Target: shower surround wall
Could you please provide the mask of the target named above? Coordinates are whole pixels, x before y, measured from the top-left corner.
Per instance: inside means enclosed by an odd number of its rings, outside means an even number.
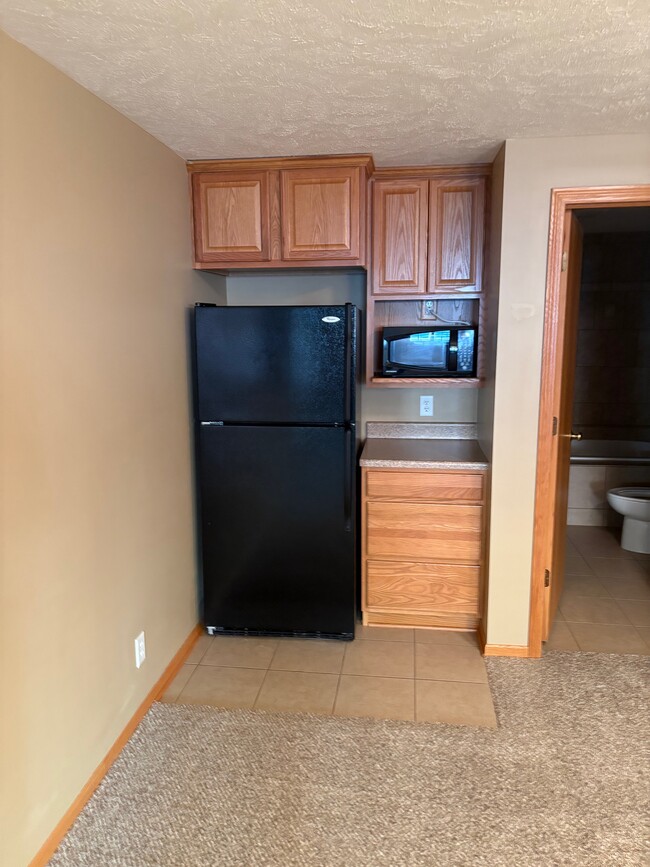
[[[587,234],[584,239],[576,377],[573,416],[574,426],[586,439],[619,440],[650,440],[650,232]]]
[[[650,441],[650,232],[586,234],[584,240],[575,392],[573,414],[574,430],[581,432],[584,439],[639,441]],[[568,524],[603,525],[620,523],[619,518],[606,504],[606,490],[624,484],[650,484],[650,469],[639,467],[608,466],[605,462],[598,466],[572,466],[570,476]]]

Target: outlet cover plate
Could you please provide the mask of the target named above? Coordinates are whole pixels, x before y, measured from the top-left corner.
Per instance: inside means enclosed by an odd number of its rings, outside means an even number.
[[[433,417],[433,395],[420,395],[420,417]]]
[[[143,630],[134,640],[135,650],[135,660],[136,668],[140,668],[146,657],[145,635]]]

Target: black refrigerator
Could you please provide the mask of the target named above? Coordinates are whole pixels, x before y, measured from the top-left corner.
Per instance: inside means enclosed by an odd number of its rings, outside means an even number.
[[[232,307],[197,304],[194,312],[195,392],[203,622],[210,633],[312,636],[351,639],[354,633],[356,572],[356,396],[359,312],[353,305]]]

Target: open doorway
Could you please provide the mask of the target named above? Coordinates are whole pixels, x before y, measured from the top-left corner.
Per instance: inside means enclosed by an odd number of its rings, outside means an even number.
[[[650,488],[650,186],[596,190],[557,190],[553,192],[544,341],[529,642],[529,656],[540,656],[544,644],[553,649],[648,653],[650,628],[650,554],[634,550],[638,540],[621,547],[622,514],[612,509],[606,493],[612,489],[634,487],[642,498],[641,488]]]
[[[580,439],[571,440],[566,532],[565,578],[556,616],[546,643],[546,649],[597,651],[617,653],[642,653],[650,650],[650,550],[642,552],[644,527],[639,527],[638,540],[620,538],[627,498],[647,498],[650,511],[650,207],[587,209],[574,211],[583,232],[571,428]]]

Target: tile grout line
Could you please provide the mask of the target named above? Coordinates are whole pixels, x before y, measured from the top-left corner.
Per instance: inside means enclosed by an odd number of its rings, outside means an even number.
[[[251,706],[251,710],[255,708],[263,687],[266,681],[268,674],[271,669],[271,665],[275,656],[280,645],[280,641],[276,639],[276,644],[274,648],[271,656],[268,663],[263,677],[257,692],[254,700]]]
[[[251,705],[251,709],[255,709],[258,700],[270,669],[268,667],[264,672],[264,676],[257,691],[254,701]]]
[[[353,643],[348,641],[344,647],[344,651],[341,657],[337,681],[337,683],[331,710],[329,716],[333,716],[337,701],[339,692],[345,655],[347,651],[347,647]]]
[[[178,703],[182,695],[192,679],[196,673],[196,672],[199,667],[199,663],[194,665],[194,670],[183,687],[180,691],[178,695],[173,701],[172,703]]]

